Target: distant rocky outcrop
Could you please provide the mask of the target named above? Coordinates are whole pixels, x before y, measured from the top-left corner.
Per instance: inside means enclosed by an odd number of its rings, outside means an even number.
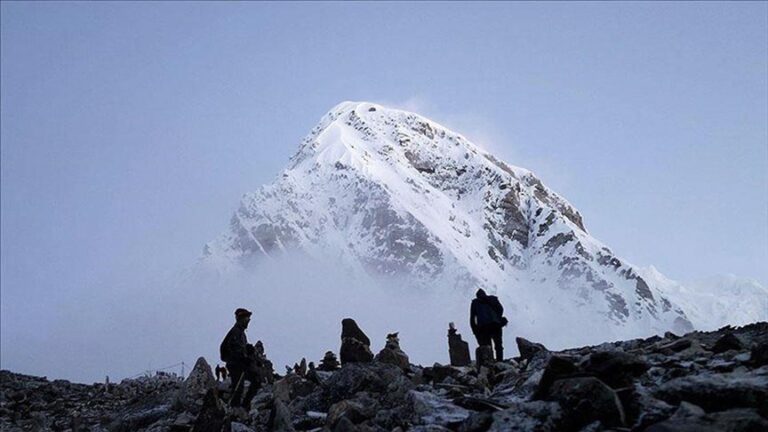
[[[309,367],[305,377],[293,372],[261,387],[248,413],[230,410],[224,401],[228,399],[228,384],[214,382],[207,362],[200,359],[186,381],[168,374],[124,380],[118,384],[85,385],[0,371],[0,428],[3,432],[30,431],[206,431],[217,432],[316,431],[435,431],[491,432],[524,431],[768,431],[768,323],[760,322],[737,328],[726,327],[713,332],[695,332],[680,336],[670,334],[553,352],[534,342],[518,339],[521,356],[478,368],[436,364],[428,366],[392,364],[388,353],[366,362],[351,361],[336,369],[335,356],[327,354],[317,368]],[[396,334],[391,336],[384,350],[395,351]]]

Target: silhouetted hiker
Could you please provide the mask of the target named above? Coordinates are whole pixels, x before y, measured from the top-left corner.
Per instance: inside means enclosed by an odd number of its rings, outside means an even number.
[[[496,296],[488,296],[483,289],[479,289],[476,293],[476,298],[472,300],[470,314],[470,325],[473,333],[477,339],[478,345],[485,346],[491,346],[492,340],[497,361],[503,361],[503,355],[502,328],[508,323],[507,319],[503,317],[503,307]]]
[[[259,387],[260,381],[250,367],[252,359],[253,347],[249,347],[245,333],[249,323],[252,313],[245,309],[239,308],[235,311],[236,323],[225,337],[220,346],[221,359],[225,362],[231,378],[231,392],[230,407],[242,407],[248,410],[252,399]],[[241,404],[241,396],[247,380],[250,386]]]

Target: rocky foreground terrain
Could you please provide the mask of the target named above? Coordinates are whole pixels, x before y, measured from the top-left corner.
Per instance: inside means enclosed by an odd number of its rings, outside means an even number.
[[[8,371],[0,371],[0,431],[239,431],[547,431],[768,431],[768,323],[760,322],[737,328],[726,327],[713,332],[692,332],[681,337],[672,334],[553,352],[541,345],[518,338],[519,357],[478,367],[475,362],[467,366],[436,365],[424,367],[411,364],[392,338],[374,359],[367,346],[344,342],[340,353],[343,366],[337,367],[332,352],[318,366],[301,364],[284,376],[275,375],[263,385],[253,401],[250,412],[231,410],[226,405],[228,382],[217,382],[207,362],[202,357],[186,380],[168,374],[125,380],[118,384],[86,385],[16,374]],[[455,363],[462,362],[461,356],[451,353]]]

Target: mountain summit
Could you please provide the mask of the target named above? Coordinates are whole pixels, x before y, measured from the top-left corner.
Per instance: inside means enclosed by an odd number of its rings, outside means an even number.
[[[590,235],[577,208],[543,184],[531,171],[508,164],[474,145],[465,137],[420,115],[367,102],[343,102],[327,113],[305,139],[287,167],[273,183],[244,196],[227,233],[205,246],[203,261],[212,266],[246,268],[253,263],[294,250],[316,257],[334,256],[350,269],[374,276],[404,278],[418,289],[459,291],[469,295],[479,286],[497,294],[511,307],[510,320],[534,320],[543,315],[626,330],[622,336],[674,330],[681,333],[693,329],[685,311],[669,299],[659,284],[641,277],[641,272]]]

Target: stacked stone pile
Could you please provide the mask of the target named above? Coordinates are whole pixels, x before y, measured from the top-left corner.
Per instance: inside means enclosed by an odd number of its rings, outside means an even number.
[[[201,358],[185,382],[168,376],[127,380],[115,385],[84,385],[0,372],[0,430],[107,431],[204,431],[208,432],[315,431],[349,432],[390,431],[440,432],[529,431],[768,431],[768,323],[762,322],[738,328],[726,327],[714,332],[695,332],[680,336],[672,334],[554,352],[537,343],[518,338],[519,357],[478,367],[476,363],[460,366],[437,364],[425,367],[402,362],[408,355],[400,348],[398,335],[392,333],[377,356],[370,355],[370,341],[356,323],[346,322],[347,337],[342,339],[342,367],[330,351],[314,366],[293,371],[265,385],[258,391],[246,416],[238,415],[226,406],[226,386],[212,380],[209,365]],[[344,343],[353,346],[345,353]]]

